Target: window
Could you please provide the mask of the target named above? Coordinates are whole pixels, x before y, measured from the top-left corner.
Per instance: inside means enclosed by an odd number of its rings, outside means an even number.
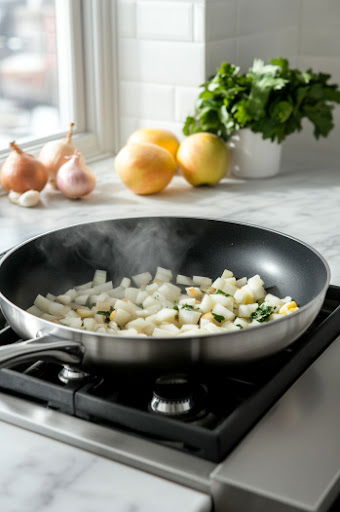
[[[26,0],[14,1],[0,0],[0,112],[0,147],[5,147],[10,139],[15,139],[20,143],[58,132],[63,129],[58,98],[58,78],[56,32],[55,2],[51,0],[42,0],[40,4]]]
[[[113,3],[109,0],[8,0],[0,0],[0,158],[6,154],[9,140],[14,140],[32,151],[37,150],[47,140],[58,137],[67,130],[68,123],[72,120],[76,123],[76,143],[87,157],[95,157],[104,153],[112,153],[115,149],[115,73],[113,29]]]

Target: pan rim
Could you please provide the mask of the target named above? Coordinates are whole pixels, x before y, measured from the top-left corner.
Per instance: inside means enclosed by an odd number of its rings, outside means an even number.
[[[29,238],[10,249],[5,254],[0,260],[0,271],[3,264],[15,251],[32,242],[49,234],[73,227],[110,221],[115,220],[132,220],[130,221],[145,219],[173,219],[204,220],[231,224],[250,227],[276,234],[289,239],[305,247],[319,258],[323,264],[326,271],[326,279],[323,287],[318,294],[313,299],[302,306],[295,312],[273,321],[253,326],[248,329],[268,328],[288,320],[293,316],[300,315],[310,308],[312,304],[320,298],[325,296],[326,291],[329,286],[331,274],[329,265],[326,260],[320,252],[310,245],[299,239],[277,230],[250,223],[226,220],[219,218],[194,216],[160,215],[142,215],[138,217],[113,217],[87,222],[78,222],[44,232]],[[62,328],[63,331],[82,335],[86,334],[123,341],[141,342],[143,340],[154,341],[159,343],[163,341],[175,340],[179,342],[183,340],[194,339],[202,340],[213,337],[216,338],[229,335],[237,336],[244,333],[243,329],[228,331],[223,331],[219,333],[212,333],[197,335],[160,337],[146,336],[123,336],[84,330],[61,325],[31,314],[18,306],[8,299],[0,290],[0,299],[16,310],[30,317],[37,318],[45,325],[49,332],[44,332],[41,328],[38,334],[53,334],[51,328]]]

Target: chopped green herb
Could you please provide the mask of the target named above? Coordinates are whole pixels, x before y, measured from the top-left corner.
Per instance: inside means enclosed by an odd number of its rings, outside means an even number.
[[[108,311],[97,311],[96,314],[97,314],[105,316],[105,322],[107,322],[107,324],[110,320],[110,312]]]
[[[212,314],[215,320],[220,323],[225,320],[225,317],[223,315],[219,315],[215,313],[212,312]]]
[[[179,309],[178,305],[174,305],[173,308],[173,309],[178,311]]]
[[[240,324],[234,324],[241,329],[245,328]]]
[[[219,289],[214,293],[223,295],[225,296],[228,297],[232,296],[229,294],[224,292],[223,290]]]
[[[194,310],[194,307],[193,306],[188,304],[185,304],[181,306],[181,309],[190,310],[190,311]]]
[[[273,313],[274,309],[272,306],[269,306],[264,303],[262,303],[257,309],[256,311],[251,314],[251,319],[255,320],[262,323],[268,321],[271,314]]]
[[[111,306],[109,311],[98,311],[95,313],[101,315],[105,316],[105,322],[108,323],[110,322],[110,316],[111,312],[115,309]]]

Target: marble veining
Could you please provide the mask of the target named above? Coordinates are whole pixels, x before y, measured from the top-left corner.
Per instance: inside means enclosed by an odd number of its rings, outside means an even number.
[[[0,422],[0,512],[60,512],[60,510],[70,510],[76,512],[207,512],[211,510],[210,498],[202,493],[181,486],[121,464],[94,455],[79,449],[2,422]]]

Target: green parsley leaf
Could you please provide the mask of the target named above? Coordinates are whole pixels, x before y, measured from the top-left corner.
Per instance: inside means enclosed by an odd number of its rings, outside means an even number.
[[[280,67],[283,73],[284,73],[288,71],[289,63],[287,59],[281,58],[275,58],[270,60],[273,65]]]
[[[212,312],[212,315],[216,321],[220,323],[225,320],[225,317],[223,315],[219,315],[215,313]]]
[[[105,321],[107,324],[110,320],[110,315],[113,310],[112,306],[111,308],[110,306],[110,311],[98,311],[95,313],[101,315],[105,316]]]
[[[178,311],[179,309],[178,305],[174,305],[173,308],[173,309]]]
[[[278,121],[276,122],[282,123],[286,122],[289,117],[292,113],[293,112],[293,108],[292,104],[288,101],[283,100],[285,101],[279,101],[275,104],[274,105],[272,109],[272,113],[273,117]]]
[[[188,304],[185,304],[181,306],[181,309],[190,310],[190,311],[194,310],[194,307],[193,306]]]
[[[329,83],[331,76],[326,73],[315,73],[310,69],[303,71],[289,67],[289,61],[279,56],[266,63],[259,59],[255,59],[253,65],[246,74],[241,74],[239,68],[227,62],[222,62],[215,75],[201,85],[201,91],[194,106],[193,113],[187,117],[183,130],[185,135],[206,131],[215,134],[225,140],[229,139],[237,129],[246,127],[257,133],[261,133],[263,138],[281,142],[290,134],[301,131],[303,119],[308,119],[314,127],[314,134],[316,138],[327,136],[334,126],[333,119],[333,103],[340,103],[340,91],[338,85]]]
[[[241,329],[245,328],[240,324],[234,324]]]
[[[230,294],[226,293],[220,289],[219,289],[214,293],[223,295],[225,296],[228,297],[232,296]]]
[[[256,309],[257,310],[250,315],[251,319],[255,320],[261,323],[268,321],[271,314],[273,313],[274,309],[272,306],[269,306],[264,303],[263,303]]]

